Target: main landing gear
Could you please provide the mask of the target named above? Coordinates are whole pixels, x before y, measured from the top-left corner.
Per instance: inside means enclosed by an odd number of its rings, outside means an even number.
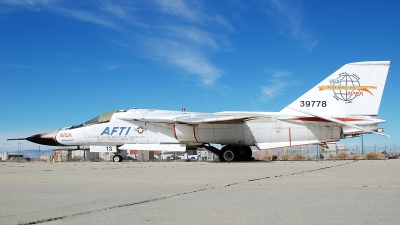
[[[248,146],[227,145],[226,145],[219,150],[211,145],[207,144],[208,145],[203,145],[201,146],[212,152],[218,155],[221,162],[242,161],[254,161],[254,159],[252,156],[252,151],[250,147]]]

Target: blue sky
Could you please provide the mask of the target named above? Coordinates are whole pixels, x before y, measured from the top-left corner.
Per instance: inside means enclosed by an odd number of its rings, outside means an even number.
[[[132,107],[177,110],[185,107],[187,111],[212,112],[231,110],[240,111],[279,111],[343,65],[350,62],[378,60],[388,60],[392,61],[378,117],[389,121],[382,126],[392,138],[386,138],[376,135],[367,135],[364,139],[365,144],[400,144],[400,133],[398,129],[399,96],[400,34],[399,1],[366,2],[361,5],[359,1],[304,1],[298,0],[266,1],[260,0],[202,1],[166,0],[131,1],[80,1],[34,0],[21,1],[13,0],[0,0],[0,143],[0,150],[17,149],[17,142],[6,142],[7,138],[22,137],[84,122],[107,111]],[[38,149],[37,145],[23,142],[22,149]],[[341,141],[347,144],[360,142],[360,138]]]

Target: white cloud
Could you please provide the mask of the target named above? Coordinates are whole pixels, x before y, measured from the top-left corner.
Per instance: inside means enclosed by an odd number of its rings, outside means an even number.
[[[287,1],[281,0],[271,0],[269,2],[272,10],[269,10],[268,13],[273,21],[274,20],[280,31],[282,35],[295,40],[299,40],[307,50],[311,51],[318,44],[318,40],[314,36],[312,33],[306,31],[303,24],[304,19],[303,14],[301,8],[295,5],[290,5]]]
[[[58,15],[62,15],[68,17],[74,18],[83,21],[101,25],[109,27],[115,27],[114,18],[112,17],[124,15],[122,8],[118,8],[117,6],[108,5],[102,6],[104,8],[98,8],[101,7],[96,4],[85,3],[77,4],[68,4],[68,2],[59,1],[55,0],[28,0],[24,1],[12,0],[4,0],[0,2],[0,3],[9,5],[10,6],[22,6],[26,7],[30,9],[41,11],[46,11]],[[86,8],[84,10],[80,8]]]
[[[262,87],[262,93],[264,96],[263,100],[268,100],[274,98],[282,92],[282,88],[283,89],[288,85],[284,81],[272,80],[270,85]]]
[[[161,10],[166,13],[177,16],[187,19],[194,20],[200,20],[201,18],[196,11],[187,5],[184,0],[155,0],[155,2],[159,5]]]
[[[112,29],[118,33],[111,42],[123,46],[129,47],[133,53],[154,58],[170,66],[180,69],[202,85],[211,87],[223,73],[221,69],[210,61],[209,55],[221,50],[225,36],[234,29],[223,16],[211,10],[206,10],[201,6],[202,2],[178,0],[154,0],[150,2],[116,3],[112,1],[72,3],[63,1],[37,0],[30,0],[23,2],[8,0],[0,3],[21,6],[25,8],[46,11],[57,15],[76,19],[82,21],[99,25],[107,29]],[[114,70],[116,67],[107,67],[107,70]]]
[[[0,3],[7,4],[18,5],[33,6],[43,4],[47,4],[55,1],[53,0],[21,0],[1,0]]]
[[[290,73],[292,72],[276,70],[278,71],[267,71],[268,74],[271,74],[272,78],[268,81],[269,85],[262,86],[261,91],[262,93],[261,100],[265,101],[268,100],[275,98],[275,97],[280,95],[287,87],[291,85],[291,84],[284,79],[286,77],[292,74]]]
[[[230,32],[234,30],[232,26],[222,15],[217,12],[212,10],[212,8],[203,9],[202,1],[196,1],[174,0],[154,0],[158,5],[160,7],[160,11],[164,13],[172,16],[184,24],[190,24],[196,26],[201,26],[206,27],[211,29],[215,28],[229,31]]]
[[[182,70],[186,73],[194,75],[198,77],[201,85],[208,86],[212,86],[215,82],[223,73],[220,69],[214,66],[207,58],[204,54],[188,45],[186,45],[183,43],[171,40],[166,41],[165,39],[146,39],[143,44],[147,46],[149,57],[154,57],[154,58],[165,62],[169,65],[178,68]]]
[[[115,64],[106,64],[104,65],[105,69],[103,70],[108,71],[112,71],[121,69],[125,67],[126,67],[126,65],[119,63]]]
[[[185,41],[189,41],[194,43],[195,44],[211,48],[212,49],[217,50],[218,48],[218,44],[214,37],[208,32],[199,28],[192,26],[168,26],[165,28],[167,31],[169,36],[173,37],[177,39],[181,39]]]
[[[113,5],[110,3],[105,3],[105,5],[101,6],[100,9],[106,12],[108,12],[115,16],[116,17],[124,19],[128,19],[127,13],[128,13],[125,8],[120,6],[114,5]]]
[[[202,85],[209,86],[213,85],[218,78],[223,74],[219,69],[214,66],[202,55],[191,54],[190,52],[183,52],[178,54],[173,55],[170,61],[172,65],[175,65],[183,69],[189,73],[197,75],[201,78]]]
[[[64,14],[65,16],[70,17],[87,22],[88,22],[109,27],[116,27],[116,25],[113,20],[103,15],[98,15],[96,12],[94,13],[87,11],[74,9],[58,8],[56,10]]]

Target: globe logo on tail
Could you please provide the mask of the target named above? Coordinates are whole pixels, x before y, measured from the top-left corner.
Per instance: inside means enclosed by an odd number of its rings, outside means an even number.
[[[325,90],[332,90],[334,94],[334,98],[339,101],[339,100],[343,101],[347,103],[351,103],[358,97],[364,96],[364,92],[366,92],[373,96],[373,93],[368,89],[376,89],[376,86],[360,86],[360,77],[355,74],[348,74],[347,71],[339,74],[338,78],[334,79],[330,79],[330,85],[317,86],[320,91]]]

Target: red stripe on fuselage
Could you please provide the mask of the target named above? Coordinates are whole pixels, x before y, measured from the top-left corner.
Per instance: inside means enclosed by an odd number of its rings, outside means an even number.
[[[199,142],[197,139],[196,135],[195,126],[193,126],[193,131],[194,137],[197,143],[198,142]]]
[[[362,119],[352,118],[334,118],[343,122],[347,122],[360,121],[368,121],[366,119]]]
[[[331,122],[331,121],[323,119],[324,118],[316,117],[299,117],[297,118],[293,118],[289,120],[293,120],[306,121],[313,122]],[[350,118],[333,118],[339,120],[343,122],[349,122],[362,121],[366,121],[366,119]]]
[[[174,137],[179,141],[177,137],[176,131],[176,127],[174,123],[173,128]]]

